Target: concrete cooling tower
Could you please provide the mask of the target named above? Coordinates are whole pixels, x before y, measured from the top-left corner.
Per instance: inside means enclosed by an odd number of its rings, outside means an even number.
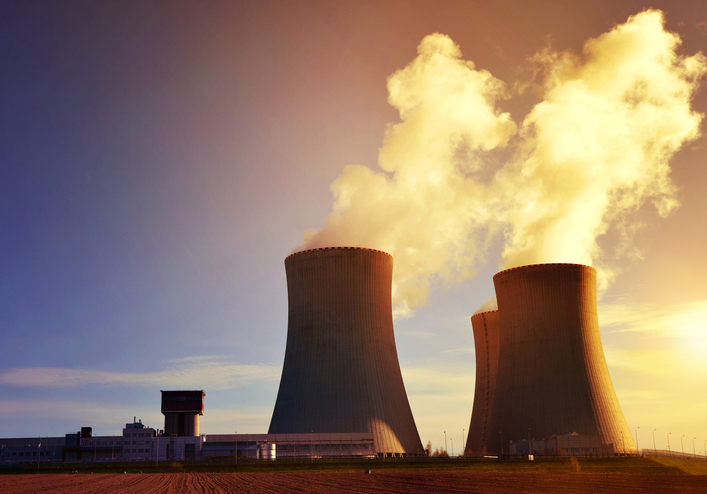
[[[588,266],[572,264],[542,264],[519,267],[499,272],[494,277],[499,313],[499,359],[495,394],[489,427],[491,432],[488,449],[494,453],[509,452],[509,442],[533,438],[540,439],[570,433],[599,437],[608,454],[635,454],[637,450],[619,405],[608,371],[601,344],[596,305],[596,270]]]
[[[393,258],[385,252],[360,248],[324,248],[295,253],[285,259],[289,311],[287,341],[282,375],[269,433],[342,433],[373,432],[376,452],[380,455],[423,455],[423,450],[407,398],[399,366],[393,331],[391,296]]]
[[[499,315],[498,310],[476,313],[471,318],[475,345],[476,365],[476,380],[474,401],[469,432],[465,448],[465,454],[478,455],[483,455],[487,453],[487,445],[490,438],[496,437],[489,428],[489,422],[493,408],[496,385],[499,351]]]

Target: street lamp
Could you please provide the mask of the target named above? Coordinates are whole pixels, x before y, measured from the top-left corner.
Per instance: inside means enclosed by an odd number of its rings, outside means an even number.
[[[682,454],[682,458],[684,458],[684,450],[683,437],[685,437],[684,433],[681,437],[681,444]]]
[[[463,429],[462,440],[462,456],[464,455],[465,443],[466,445],[465,436],[465,429]]]
[[[671,433],[670,431],[667,435],[668,446],[668,450],[669,456],[672,456],[671,453],[670,445],[669,440],[669,436]]]
[[[657,429],[653,429],[652,435],[653,435],[654,453],[654,455],[658,456],[657,455],[656,451],[655,438],[655,431],[657,431]]]
[[[696,438],[693,438],[692,443],[693,441],[693,460],[696,456],[695,448],[695,444],[694,442]]]
[[[640,427],[641,426],[637,426],[635,429],[636,442],[637,454],[639,454],[640,456],[639,441],[638,443],[637,431]]]
[[[447,453],[447,442],[446,431],[444,431],[445,441],[445,453]]]
[[[237,466],[237,454],[238,444],[237,431],[234,431],[236,436],[235,439],[235,447],[234,451],[235,463]]]
[[[453,443],[453,438],[450,437],[451,446],[452,456],[454,456]]]

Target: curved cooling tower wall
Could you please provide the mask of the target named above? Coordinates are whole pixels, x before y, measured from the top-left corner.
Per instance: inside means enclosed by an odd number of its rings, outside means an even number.
[[[423,450],[407,398],[400,370],[394,338],[391,303],[393,257],[381,251],[357,248],[326,248],[295,253],[285,260],[287,278],[289,311],[287,342],[282,376],[269,433],[338,433],[373,432],[376,452],[421,455]]]
[[[497,310],[474,314],[471,319],[475,345],[476,367],[476,381],[473,407],[469,432],[465,449],[465,454],[480,455],[486,454],[490,434],[489,423],[493,407],[498,366],[499,346],[498,326],[499,320],[499,314]]]
[[[636,452],[636,448],[619,405],[607,368],[600,338],[596,302],[596,270],[588,266],[572,264],[542,264],[515,268],[497,273],[494,277],[499,313],[499,364],[494,406],[490,425],[498,440],[492,442],[493,450],[500,453],[502,436],[504,452],[508,452],[509,441],[527,439],[529,434],[538,439],[574,432],[583,435],[597,435],[618,454]]]

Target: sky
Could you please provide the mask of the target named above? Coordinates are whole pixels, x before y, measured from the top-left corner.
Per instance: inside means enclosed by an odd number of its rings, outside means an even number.
[[[596,266],[600,278],[599,321],[608,366],[624,415],[641,448],[666,448],[703,451],[707,435],[707,264],[702,247],[707,239],[705,149],[705,50],[707,46],[707,4],[700,1],[503,1],[497,2],[351,1],[293,2],[2,2],[0,15],[0,437],[59,436],[89,425],[100,435],[117,434],[135,416],[154,428],[164,425],[159,408],[160,389],[205,389],[202,433],[266,433],[277,394],[287,331],[287,299],[284,258],[294,251],[321,245],[355,245],[386,250],[395,256],[394,297],[396,343],[406,389],[422,442],[443,447],[445,434],[457,454],[469,427],[474,391],[475,361],[470,316],[494,295],[492,276],[502,268],[535,262],[580,262]]]

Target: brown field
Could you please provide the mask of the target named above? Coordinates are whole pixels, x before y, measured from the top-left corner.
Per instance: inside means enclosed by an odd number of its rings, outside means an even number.
[[[259,493],[331,493],[338,492],[361,493],[579,493],[707,493],[707,476],[682,475],[535,473],[408,472],[382,473],[307,472],[303,473],[185,473],[163,474],[30,474],[0,476],[0,491],[4,494],[29,493]]]

